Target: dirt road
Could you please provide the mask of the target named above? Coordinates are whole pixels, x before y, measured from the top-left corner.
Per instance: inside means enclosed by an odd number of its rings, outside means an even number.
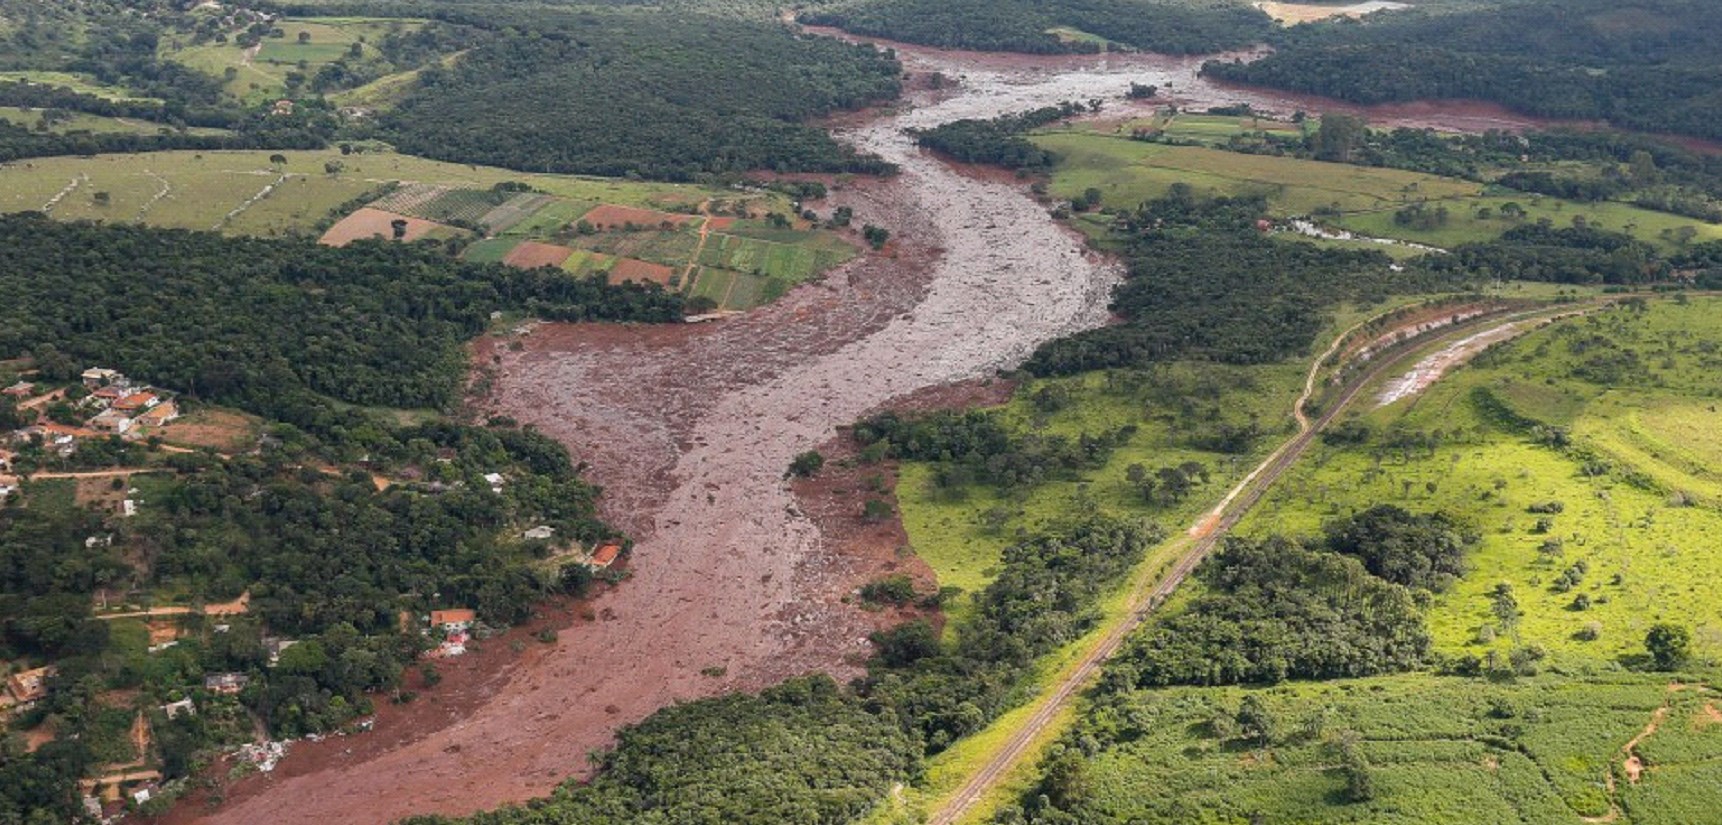
[[[1295,464],[1322,430],[1355,402],[1363,389],[1398,366],[1400,358],[1381,357],[1351,379],[1321,416],[1311,421],[1302,411],[1316,391],[1316,377],[1350,332],[1346,332],[1312,362],[1304,390],[1292,408],[1300,431],[1277,449],[1228,493],[1219,506],[1186,533],[1178,560],[1165,573],[1143,579],[1129,599],[1127,612],[1053,689],[1041,697],[1034,713],[1017,728],[986,764],[928,818],[929,825],[955,825],[1027,755],[1038,736],[1097,674],[1103,665],[1161,602],[1171,595],[1219,543],[1240,522],[1285,471]],[[1529,329],[1531,312],[1503,318],[1492,316],[1469,319],[1438,334],[1437,341],[1469,341],[1482,337],[1499,342]]]
[[[809,670],[853,675],[868,651],[866,618],[846,604],[837,561],[782,479],[790,459],[890,399],[1013,366],[1047,340],[1102,323],[1115,266],[1093,255],[1014,182],[968,177],[917,151],[901,130],[1096,97],[1116,98],[1133,81],[1177,78],[1181,97],[1204,93],[1183,86],[1200,61],[1147,56],[1001,60],[919,49],[905,57],[911,69],[962,79],[956,87],[921,93],[914,108],[850,119],[839,135],[902,166],[895,180],[856,182],[819,207],[852,206],[858,224],[875,223],[893,232],[886,254],[866,256],[762,309],[731,320],[688,326],[544,325],[521,340],[486,339],[474,355],[493,380],[487,407],[538,427],[567,444],[604,488],[603,513],[637,539],[629,581],[591,605],[600,620],[568,632],[473,711],[377,755],[363,749],[315,763],[288,758],[274,774],[247,779],[228,793],[228,804],[200,819],[218,823],[384,823],[413,813],[461,814],[544,795],[563,779],[588,773],[587,753],[612,742],[614,731],[670,703],[737,689],[754,689]]]

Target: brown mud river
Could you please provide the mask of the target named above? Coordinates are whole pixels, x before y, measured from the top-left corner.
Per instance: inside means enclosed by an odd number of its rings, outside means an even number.
[[[713,324],[648,327],[545,325],[517,339],[487,339],[475,345],[475,363],[494,376],[485,407],[537,426],[563,441],[605,489],[604,515],[636,539],[629,580],[593,600],[589,620],[576,621],[495,678],[469,707],[430,704],[395,717],[408,730],[296,744],[276,772],[240,782],[217,809],[187,804],[171,819],[223,823],[383,823],[416,813],[462,814],[547,794],[559,781],[589,772],[588,752],[611,743],[615,730],[671,703],[736,689],[755,689],[813,669],[852,676],[865,656],[872,617],[839,601],[858,581],[852,562],[828,551],[782,479],[790,460],[876,407],[911,393],[1013,367],[1046,340],[1103,323],[1117,265],[1091,253],[1018,184],[967,177],[915,149],[902,130],[1093,97],[1116,102],[1131,81],[1173,85],[1183,104],[1249,102],[1266,112],[1304,108],[1301,101],[1207,86],[1193,74],[1199,61],[1153,57],[1005,58],[900,47],[907,68],[961,79],[956,88],[914,96],[912,105],[838,129],[846,139],[903,166],[900,177],[852,184],[819,208],[851,205],[857,219],[893,232],[887,252],[862,258],[749,315]],[[1427,126],[1426,111],[1403,120]]]

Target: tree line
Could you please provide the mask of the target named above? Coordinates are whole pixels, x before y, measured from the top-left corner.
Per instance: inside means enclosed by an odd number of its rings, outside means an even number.
[[[439,159],[534,171],[644,177],[685,182],[706,175],[764,170],[888,173],[888,163],[858,154],[805,120],[897,96],[899,65],[883,51],[824,38],[796,37],[775,24],[621,11],[567,15],[546,11],[518,27],[497,28],[493,38],[448,67],[427,66],[406,99],[382,117],[377,132],[406,152]],[[497,22],[472,20],[472,24],[497,27]]]
[[[1203,54],[1244,47],[1261,40],[1274,26],[1269,16],[1245,3],[1226,0],[1051,0],[863,0],[804,11],[799,18],[808,24],[838,27],[857,34],[934,46],[989,51],[1005,51],[1041,54],[1095,52],[1110,49],[1135,49],[1174,54]],[[1102,40],[1083,37],[1062,37],[1051,30],[1064,27],[1072,28]]]
[[[1722,73],[1722,61],[1712,46],[1722,34],[1713,6],[1701,0],[1644,0],[1634,4],[1631,24],[1619,24],[1619,4],[1607,0],[1533,0],[1522,3],[1477,6],[1459,10],[1411,10],[1373,15],[1360,22],[1347,20],[1288,27],[1269,36],[1274,53],[1255,62],[1209,61],[1202,72],[1220,79],[1328,96],[1363,104],[1446,99],[1487,100],[1530,114],[1560,119],[1599,120],[1636,130],[1722,138],[1722,114],[1713,92]]]
[[[484,331],[492,311],[515,310],[553,320],[677,320],[682,300],[658,287],[573,278],[555,269],[525,270],[453,260],[433,245],[367,241],[336,249],[305,240],[232,238],[213,233],[132,226],[53,222],[36,213],[0,216],[0,243],[10,251],[0,262],[0,290],[12,298],[0,304],[0,359],[35,353],[48,378],[69,378],[93,363],[111,366],[147,381],[324,433],[338,426],[345,414],[325,400],[408,408],[446,408],[457,396],[467,369],[463,343]]]

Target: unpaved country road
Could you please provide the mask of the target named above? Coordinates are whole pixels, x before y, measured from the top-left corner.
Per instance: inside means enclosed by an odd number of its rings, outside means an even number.
[[[1323,429],[1352,405],[1364,388],[1391,372],[1401,361],[1404,351],[1374,359],[1370,367],[1351,379],[1320,418],[1310,420],[1303,410],[1316,391],[1315,380],[1325,362],[1344,341],[1349,329],[1311,363],[1304,389],[1292,408],[1300,429],[1231,490],[1218,507],[1181,537],[1178,560],[1165,572],[1140,580],[1123,614],[1092,649],[1055,685],[1035,700],[1041,704],[1010,735],[987,762],[929,816],[928,825],[956,825],[1028,755],[1036,739],[1076,697],[1131,634],[1197,567],[1249,512],[1285,471],[1293,466]],[[1491,315],[1466,319],[1434,336],[1434,340],[1466,342],[1484,339],[1496,344],[1535,328],[1537,320],[1552,320],[1546,309],[1503,316]],[[1482,349],[1469,348],[1466,358]],[[1429,340],[1416,339],[1419,347]]]

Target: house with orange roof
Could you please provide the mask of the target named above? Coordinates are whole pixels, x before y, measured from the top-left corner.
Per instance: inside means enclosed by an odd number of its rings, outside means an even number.
[[[476,611],[471,609],[448,609],[444,610],[433,610],[430,615],[429,625],[434,629],[441,629],[447,632],[459,632],[467,630],[476,622]]]
[[[622,550],[621,544],[608,543],[601,546],[592,554],[590,566],[599,570],[605,569],[615,562]]]
[[[123,396],[112,403],[112,409],[128,412],[136,412],[152,408],[161,402],[155,393],[147,391],[138,391]]]
[[[7,679],[6,689],[14,703],[21,705],[32,703],[46,697],[46,681],[56,671],[51,665],[17,673]]]

